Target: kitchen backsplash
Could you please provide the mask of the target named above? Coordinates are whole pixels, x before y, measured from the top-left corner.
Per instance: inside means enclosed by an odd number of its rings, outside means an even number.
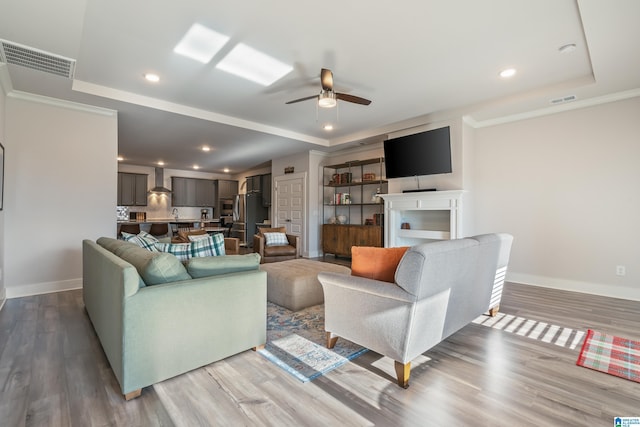
[[[166,206],[162,208],[155,206],[150,205],[146,206],[138,206],[134,207],[124,206],[117,206],[116,210],[117,220],[130,220],[130,213],[141,212],[145,212],[147,221],[155,219],[166,219],[173,218],[172,209],[171,207],[167,208]],[[197,219],[201,218],[201,207],[178,207],[178,219]],[[212,208],[208,209],[210,219],[215,219],[219,217],[217,215],[212,216]]]

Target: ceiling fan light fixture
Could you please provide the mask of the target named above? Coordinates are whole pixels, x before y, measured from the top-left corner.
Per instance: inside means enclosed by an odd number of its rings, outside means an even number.
[[[318,106],[322,108],[332,108],[336,106],[337,104],[336,96],[334,92],[330,91],[322,91],[318,98]]]

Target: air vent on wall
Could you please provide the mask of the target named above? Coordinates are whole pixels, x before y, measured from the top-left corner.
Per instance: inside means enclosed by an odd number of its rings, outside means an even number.
[[[568,96],[567,96],[550,100],[550,104],[555,105],[553,104],[558,104],[573,101],[577,99],[578,98],[574,95],[570,95]]]
[[[9,64],[17,65],[52,74],[68,78],[73,78],[76,61],[62,56],[53,54],[37,49],[15,43],[0,39],[0,61]]]

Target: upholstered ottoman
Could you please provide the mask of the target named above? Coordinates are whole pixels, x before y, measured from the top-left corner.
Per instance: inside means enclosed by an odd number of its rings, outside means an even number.
[[[297,311],[310,306],[324,303],[324,296],[322,287],[317,278],[318,273],[326,271],[350,274],[350,269],[345,266],[304,259],[296,259],[260,265],[260,269],[267,272],[267,300],[293,311]]]

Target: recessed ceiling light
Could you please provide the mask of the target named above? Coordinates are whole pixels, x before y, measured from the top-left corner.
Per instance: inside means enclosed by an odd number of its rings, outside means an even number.
[[[207,152],[209,152],[211,150],[210,147],[206,146],[203,146],[202,149],[202,151]]]
[[[215,55],[228,41],[229,37],[212,30],[202,25],[196,23],[192,25],[186,34],[174,49],[174,52],[203,63],[208,63]]]
[[[267,87],[293,70],[293,67],[265,54],[242,43],[238,43],[216,66],[217,68]]]
[[[516,73],[516,69],[514,68],[507,68],[509,69],[504,69],[504,70],[500,72],[500,76],[504,78],[508,78],[514,76]]]
[[[325,124],[323,127],[324,130],[329,131],[333,130],[333,125],[331,124]]]
[[[159,82],[160,78],[157,74],[149,73],[147,73],[143,75],[146,80],[154,83]]]
[[[193,169],[197,170],[201,168],[197,165],[193,165]]]
[[[224,168],[223,171],[225,173],[229,173],[230,171],[230,169],[228,168]]]
[[[576,44],[572,43],[561,46],[559,49],[558,49],[560,53],[570,53],[576,50]]]
[[[162,166],[166,165],[165,164],[163,161],[159,161],[158,160],[157,165]]]
[[[118,156],[117,159],[117,161],[122,161],[124,160],[123,156]]]

